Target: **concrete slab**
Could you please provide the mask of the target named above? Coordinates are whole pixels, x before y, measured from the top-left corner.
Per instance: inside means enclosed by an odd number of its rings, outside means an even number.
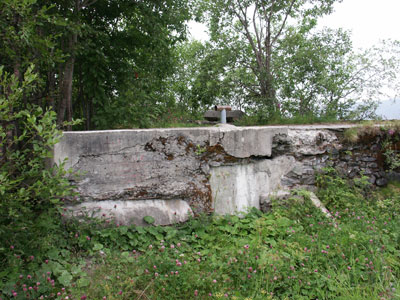
[[[67,211],[73,216],[79,218],[88,217],[112,220],[113,223],[124,225],[133,225],[144,226],[149,225],[144,221],[144,217],[149,216],[153,217],[155,221],[153,225],[165,225],[187,221],[190,216],[193,216],[193,212],[187,202],[180,200],[139,200],[135,201],[106,201],[86,202],[76,205],[67,206]]]

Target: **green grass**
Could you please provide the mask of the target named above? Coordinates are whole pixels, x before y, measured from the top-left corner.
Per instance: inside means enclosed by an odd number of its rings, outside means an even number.
[[[352,299],[395,299],[400,297],[398,293],[399,285],[399,219],[395,210],[381,206],[374,199],[364,200],[362,194],[342,185],[343,195],[356,203],[347,203],[339,198],[334,204],[338,211],[331,209],[336,219],[328,219],[308,203],[300,203],[294,198],[283,205],[279,204],[270,215],[254,211],[242,219],[235,217],[207,217],[192,221],[177,229],[175,238],[168,240],[164,234],[161,240],[155,239],[151,249],[135,252],[110,252],[109,257],[94,266],[91,288],[74,289],[72,294],[78,297],[84,294],[93,299],[100,299],[105,296],[109,299],[216,299],[220,298],[239,299]],[[319,191],[328,195],[327,190],[338,187],[338,182],[334,180]],[[373,197],[388,199],[397,193],[386,196],[390,187]]]
[[[355,121],[342,120],[338,120],[337,118],[328,117],[324,116],[322,117],[313,115],[312,113],[307,115],[296,115],[291,117],[279,116],[279,115],[269,119],[264,119],[262,115],[257,115],[245,116],[234,124],[240,126],[246,126],[267,125],[299,125],[310,124],[343,123],[355,123]]]
[[[58,249],[48,256],[49,261],[39,266],[34,278],[28,279],[25,272],[22,279],[16,278],[9,290],[3,289],[9,295],[13,289],[24,299],[23,284],[31,285],[37,281],[42,281],[43,291],[30,299],[46,294],[49,299],[64,299],[68,295],[69,299],[113,299],[399,299],[400,279],[400,185],[396,183],[378,191],[371,190],[364,180],[349,183],[330,171],[318,178],[318,195],[335,217],[329,220],[307,200],[307,193],[299,192],[305,198],[294,197],[284,202],[274,203],[273,212],[268,214],[253,210],[243,218],[232,216],[221,217],[203,216],[177,226],[157,227],[152,226],[146,227],[106,226],[104,222],[95,222],[88,225],[66,224],[71,246],[67,249]],[[50,281],[39,279],[46,270],[50,272]],[[55,286],[51,287],[51,280],[55,280]]]

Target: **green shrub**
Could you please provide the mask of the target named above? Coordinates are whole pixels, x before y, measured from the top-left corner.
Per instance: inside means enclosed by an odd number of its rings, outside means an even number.
[[[0,66],[0,126],[0,265],[2,266],[0,274],[0,290],[3,283],[16,276],[24,269],[34,269],[40,264],[49,250],[63,242],[55,233],[62,232],[59,209],[64,197],[71,196],[72,192],[64,170],[63,165],[46,168],[46,162],[51,156],[51,149],[58,141],[62,133],[56,128],[56,114],[51,110],[43,110],[40,106],[28,104],[30,95],[37,87],[38,83],[37,77],[33,72],[33,67],[28,68],[21,83],[15,76],[7,74]]]

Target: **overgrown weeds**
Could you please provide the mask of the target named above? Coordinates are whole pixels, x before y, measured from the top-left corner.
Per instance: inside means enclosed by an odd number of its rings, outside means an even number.
[[[319,187],[318,195],[328,208],[333,217],[329,219],[308,201],[306,193],[300,193],[303,197],[295,196],[284,202],[274,203],[272,213],[265,214],[253,208],[243,219],[236,216],[203,216],[180,225],[161,227],[152,226],[142,227],[111,225],[110,219],[100,220],[86,225],[72,222],[65,225],[67,245],[46,252],[47,259],[31,266],[30,274],[23,273],[7,285],[3,285],[3,298],[11,297],[13,290],[19,299],[47,297],[47,299],[128,299],[367,299],[398,299],[400,284],[400,238],[399,197],[397,185],[373,192],[363,180],[349,182],[336,176],[332,170],[328,170],[317,179]]]

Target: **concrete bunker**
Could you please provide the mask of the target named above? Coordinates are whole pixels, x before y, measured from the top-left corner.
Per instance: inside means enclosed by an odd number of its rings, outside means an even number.
[[[344,168],[345,172],[359,172],[367,170],[375,177],[383,175],[376,161],[375,153],[367,151],[369,147],[360,148],[356,145],[344,145],[340,138],[344,129],[351,125],[330,126],[236,127],[226,124],[222,126],[203,128],[89,131],[85,132],[65,132],[63,139],[54,147],[54,162],[58,163],[67,159],[66,166],[80,173],[79,177],[70,177],[80,196],[77,202],[68,202],[68,208],[75,217],[83,214],[112,217],[120,224],[131,224],[144,225],[143,217],[152,216],[155,220],[155,224],[165,225],[170,223],[185,221],[190,215],[214,211],[218,214],[230,214],[243,212],[252,207],[261,208],[274,192],[281,190],[287,190],[298,186],[313,185],[315,172],[325,166],[330,165]],[[348,157],[349,148],[354,152],[359,151],[361,156]]]

